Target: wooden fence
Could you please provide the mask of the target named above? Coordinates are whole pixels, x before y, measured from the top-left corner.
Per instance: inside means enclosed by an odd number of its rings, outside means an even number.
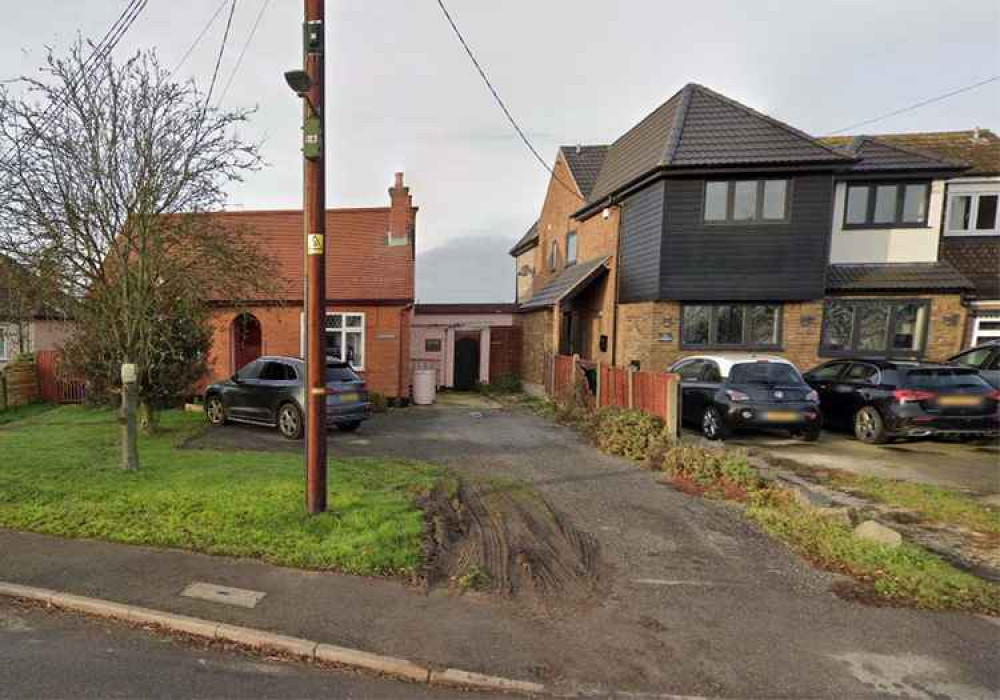
[[[39,385],[36,367],[31,361],[19,360],[10,363],[3,368],[0,383],[0,391],[3,395],[0,399],[0,408],[16,407],[37,401],[39,397]]]
[[[680,387],[679,376],[671,373],[638,371],[580,360],[577,356],[556,355],[547,357],[546,391],[555,401],[563,401],[571,397],[575,391],[578,400],[583,397],[583,402],[593,408],[614,407],[638,410],[661,418],[675,436],[680,425]]]
[[[86,398],[86,386],[83,381],[65,375],[61,367],[61,352],[54,350],[36,351],[35,356],[38,378],[39,391],[42,400],[57,403],[82,403]]]

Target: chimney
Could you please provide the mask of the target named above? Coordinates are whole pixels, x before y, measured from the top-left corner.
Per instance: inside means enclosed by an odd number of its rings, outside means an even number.
[[[413,226],[412,198],[409,192],[409,187],[404,185],[404,176],[402,172],[395,173],[394,185],[389,189],[390,203],[389,229],[387,233],[387,245],[392,246],[412,244]]]

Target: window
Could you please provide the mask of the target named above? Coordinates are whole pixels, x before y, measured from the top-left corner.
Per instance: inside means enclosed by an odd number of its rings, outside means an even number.
[[[577,236],[576,232],[569,232],[566,237],[566,266],[571,266],[577,262]]]
[[[297,379],[297,374],[295,370],[291,365],[281,362],[270,361],[264,364],[259,377],[261,380],[272,381],[293,381]]]
[[[844,227],[871,228],[922,227],[927,225],[928,200],[930,188],[927,182],[906,183],[848,184],[844,219]]]
[[[705,365],[705,361],[701,360],[695,360],[682,363],[676,367],[674,371],[678,374],[682,381],[699,381],[702,377],[703,372]]]
[[[349,362],[355,369],[364,370],[364,362],[365,318],[363,313],[326,313],[326,328],[327,356],[336,360]]]
[[[549,260],[549,267],[550,271],[555,271],[557,266],[558,254],[558,243],[555,241],[553,241],[550,247]]]
[[[332,364],[328,364],[326,368],[326,381],[343,383],[348,382],[358,382],[363,380],[350,368],[344,365]]]
[[[682,311],[681,332],[682,348],[723,347],[752,348],[777,348],[780,344],[780,306],[773,304],[696,304],[684,306]]]
[[[442,343],[441,339],[433,338],[425,339],[425,352],[430,353],[437,353],[441,352],[442,347]]]
[[[966,366],[978,369],[984,368],[984,366],[991,356],[992,348],[988,347],[984,347],[965,353],[958,357],[954,358],[956,363]]]
[[[810,379],[816,381],[831,381],[836,380],[847,363],[842,362],[835,362],[824,365],[809,373]]]
[[[10,353],[7,329],[0,326],[0,361],[6,361],[10,359]]]
[[[788,220],[788,180],[783,179],[767,180],[712,181],[705,183],[705,196],[703,216],[704,221],[715,223],[742,223],[766,221],[779,222]]]
[[[800,385],[804,382],[797,370],[790,364],[782,362],[766,361],[762,362],[742,362],[734,365],[730,371],[730,381],[735,384],[783,384]]]
[[[264,365],[264,362],[258,360],[250,363],[245,366],[236,373],[236,377],[241,380],[246,380],[257,379]]]
[[[873,357],[897,356],[904,357],[918,357],[923,353],[929,313],[929,302],[921,300],[838,299],[829,301],[825,304],[820,353],[826,355],[842,355],[857,354]]]
[[[842,381],[867,384],[878,384],[879,374],[878,368],[872,365],[855,363],[852,363],[843,376]]]
[[[946,223],[946,235],[1000,235],[1000,221],[998,221],[998,193],[988,191],[989,185],[966,185],[950,194],[947,206]]]
[[[972,345],[979,345],[991,340],[1000,339],[1000,316],[994,316],[992,317],[980,317],[976,318],[974,323]]]

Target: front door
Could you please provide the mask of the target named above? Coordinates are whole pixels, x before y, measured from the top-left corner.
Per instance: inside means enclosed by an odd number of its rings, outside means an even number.
[[[233,373],[237,372],[262,355],[262,336],[261,325],[258,319],[251,314],[245,313],[236,317],[232,322]]]
[[[456,339],[455,349],[454,387],[459,390],[471,390],[475,388],[479,378],[480,349],[479,338],[465,337]]]

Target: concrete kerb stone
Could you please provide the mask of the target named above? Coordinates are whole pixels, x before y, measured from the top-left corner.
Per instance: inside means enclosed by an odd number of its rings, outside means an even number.
[[[61,608],[107,618],[158,626],[168,630],[205,638],[228,641],[259,649],[277,650],[296,656],[422,683],[537,695],[551,694],[545,686],[535,683],[469,672],[451,668],[436,672],[406,660],[269,632],[125,604],[0,581],[0,596],[43,602]]]

